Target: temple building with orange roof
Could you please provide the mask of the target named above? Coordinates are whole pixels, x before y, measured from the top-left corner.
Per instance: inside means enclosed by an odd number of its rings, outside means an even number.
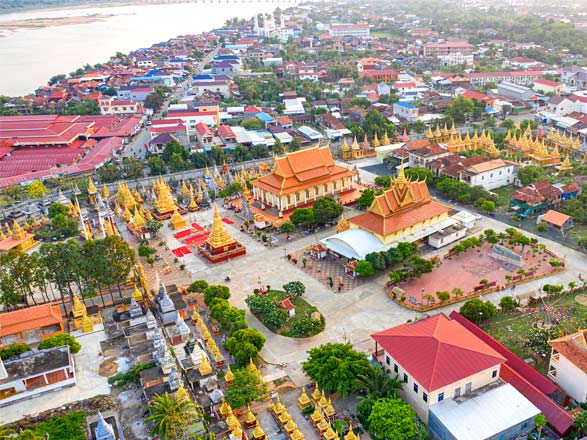
[[[355,174],[352,170],[335,164],[332,154],[328,146],[317,146],[286,154],[285,156],[276,158],[272,172],[253,181],[253,198],[260,203],[262,209],[270,207],[282,212],[308,205],[320,197],[340,195],[349,192],[354,192],[355,188],[353,178]]]
[[[25,252],[40,245],[39,241],[35,240],[33,234],[28,232],[14,219],[12,230],[8,224],[6,224],[6,235],[0,227],[0,252],[7,252],[14,249],[21,252]]]
[[[16,343],[25,343],[32,345],[40,342],[44,339],[59,333],[63,333],[64,329],[60,306],[47,303],[45,304],[0,314],[0,347],[4,347]]]
[[[402,165],[397,178],[393,179],[390,188],[375,198],[367,212],[348,219],[348,229],[322,240],[323,244],[333,253],[351,260],[363,260],[368,253],[385,250],[394,246],[399,242],[416,242],[423,241],[434,234],[443,231],[453,233],[452,229],[457,227],[455,220],[448,216],[451,208],[432,199],[425,181],[412,181],[406,177]],[[442,246],[449,244],[451,235],[446,233],[446,240],[442,242]]]

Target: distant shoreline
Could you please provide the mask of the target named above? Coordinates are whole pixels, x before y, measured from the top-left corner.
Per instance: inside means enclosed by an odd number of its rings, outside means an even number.
[[[128,0],[114,1],[110,0],[106,1],[93,0],[93,1],[85,3],[70,3],[72,4],[65,3],[58,5],[54,5],[44,6],[36,5],[33,7],[29,7],[6,9],[0,9],[0,16],[18,13],[24,13],[36,11],[53,11],[66,10],[92,8],[129,6],[137,3]]]
[[[42,18],[37,18],[18,20],[4,21],[0,21],[0,30],[34,29],[48,27],[71,25],[84,24],[105,20],[106,19],[115,16],[114,14],[91,14],[93,15],[66,17]]]

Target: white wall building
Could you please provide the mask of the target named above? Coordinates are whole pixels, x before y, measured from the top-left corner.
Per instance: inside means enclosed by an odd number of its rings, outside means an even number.
[[[467,183],[472,186],[481,186],[485,189],[490,190],[508,185],[513,184],[517,176],[518,170],[518,165],[514,162],[508,161],[501,159],[494,159],[467,167],[460,173],[460,180]]]
[[[357,24],[331,24],[329,27],[329,35],[333,37],[370,37],[370,31],[368,23],[359,23]]]
[[[552,350],[548,372],[548,377],[558,384],[561,388],[578,402],[583,402],[587,401],[587,342],[584,330],[549,341]]]
[[[441,65],[446,66],[469,65],[474,65],[474,58],[473,54],[466,55],[460,52],[452,52],[452,53],[438,57]]]

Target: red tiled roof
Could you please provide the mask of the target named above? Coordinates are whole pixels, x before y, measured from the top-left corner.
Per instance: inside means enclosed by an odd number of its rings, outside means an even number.
[[[502,364],[506,359],[455,320],[450,319],[445,315],[441,313],[429,318],[391,328],[371,335],[374,340],[426,390],[430,392],[442,388],[458,381]]]

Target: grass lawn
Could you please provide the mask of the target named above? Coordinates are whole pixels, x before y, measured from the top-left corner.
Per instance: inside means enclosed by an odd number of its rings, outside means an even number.
[[[575,223],[574,227],[568,230],[567,234],[577,240],[581,238],[587,237],[587,225]]]
[[[491,190],[491,191],[498,195],[498,204],[501,208],[506,209],[509,207],[510,197],[511,193],[516,189],[513,185],[510,185],[498,188]]]
[[[561,335],[573,333],[580,329],[587,327],[587,307],[580,304],[574,300],[576,296],[587,291],[568,293],[564,296],[539,302],[536,306],[528,308],[523,312],[498,313],[489,320],[482,323],[482,328],[489,334],[521,358],[525,360],[531,357],[536,361],[532,366],[546,376],[549,361],[548,357],[544,359],[524,346],[525,339],[535,322],[551,322],[555,330]]]
[[[298,337],[302,337],[298,335],[292,334],[291,329],[292,324],[302,318],[309,318],[313,312],[318,312],[318,309],[314,306],[310,304],[301,297],[291,297],[291,301],[295,308],[295,315],[287,320],[284,326],[274,332],[284,336]],[[277,302],[281,302],[289,296],[285,291],[271,290],[267,293],[267,297]],[[319,333],[323,330],[324,326],[322,326],[318,331],[305,337],[313,336]]]

